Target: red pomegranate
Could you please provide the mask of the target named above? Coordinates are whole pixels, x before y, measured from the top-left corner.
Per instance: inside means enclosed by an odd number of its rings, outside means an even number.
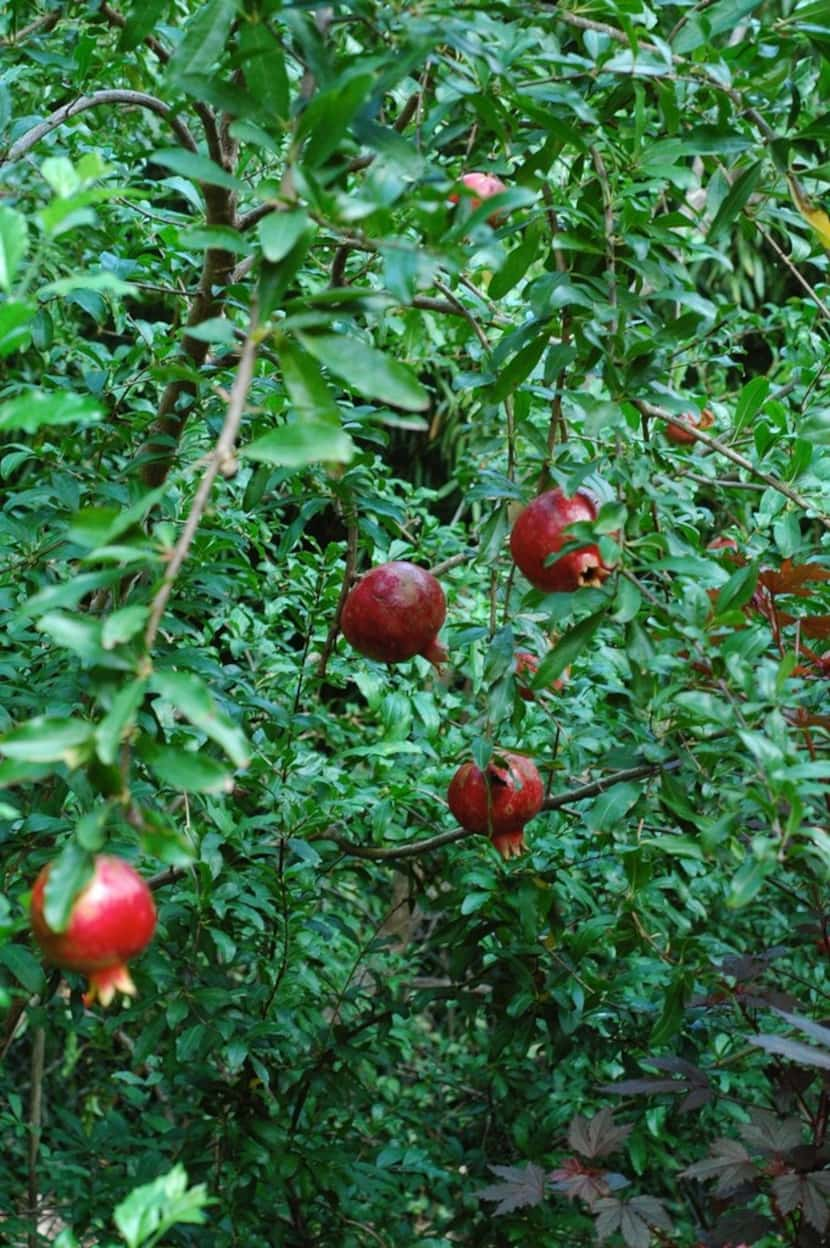
[[[526,701],[536,701],[537,692],[526,682],[533,679],[539,667],[539,659],[528,651],[518,651],[515,655],[515,672],[518,692],[521,698]],[[551,691],[558,691],[562,689],[570,674],[570,669],[566,668],[561,677],[554,680],[548,687]]]
[[[546,560],[561,549],[570,539],[567,529],[571,523],[596,520],[597,506],[589,494],[579,491],[571,498],[566,497],[560,488],[543,493],[523,509],[513,526],[510,538],[511,553],[515,563],[534,587],[547,592],[569,592],[584,586],[600,584],[611,572],[603,563],[596,545],[581,547],[546,565]]]
[[[500,751],[484,772],[471,762],[465,763],[456,772],[447,791],[449,808],[462,827],[470,831],[489,835],[494,846],[505,859],[520,855],[525,848],[523,835],[524,825],[540,811],[544,796],[542,780],[534,763],[524,755]]]
[[[351,590],[345,602],[341,617],[341,629],[348,642],[357,650],[368,657],[386,663],[400,662],[420,654],[438,667],[447,660],[447,652],[436,638],[445,618],[447,605],[440,584],[430,572],[406,561],[392,561],[372,569]]]
[[[484,201],[508,189],[505,183],[497,176],[479,172],[471,172],[463,174],[458,181],[475,194],[468,199],[471,211],[475,211]],[[500,224],[503,219],[502,214],[495,213],[488,218],[488,223],[494,227]],[[452,192],[449,196],[449,202],[456,204],[462,198],[458,192]]]
[[[669,440],[678,445],[686,445],[693,444],[696,440],[692,433],[669,420],[665,424],[665,435]],[[702,430],[710,428],[714,422],[714,414],[708,409],[703,409],[699,418],[695,417],[693,413],[684,413],[681,418],[688,424]]]
[[[95,857],[93,876],[74,900],[66,930],[57,933],[47,925],[44,915],[44,894],[51,866],[47,863],[38,876],[31,895],[30,920],[33,933],[48,962],[63,969],[85,973],[90,985],[83,999],[87,1006],[96,1000],[106,1007],[118,991],[135,996],[136,990],[126,964],[146,947],[152,938],[156,922],[156,911],[151,892],[144,880],[129,863],[115,856],[102,854]]]

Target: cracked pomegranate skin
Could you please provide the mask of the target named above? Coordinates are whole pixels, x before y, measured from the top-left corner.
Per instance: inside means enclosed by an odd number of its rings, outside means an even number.
[[[74,901],[67,930],[57,933],[47,925],[43,911],[45,890],[51,867],[48,863],[38,875],[31,895],[30,918],[33,933],[47,960],[58,967],[88,974],[90,981],[89,1001],[99,996],[106,1005],[116,990],[135,992],[125,964],[142,951],[152,939],[156,922],[156,909],[148,885],[129,863],[113,855],[99,855],[95,858],[93,876]]]
[[[494,839],[521,831],[524,825],[540,811],[545,791],[536,765],[526,756],[500,751],[498,755],[500,761],[489,763],[485,773],[472,762],[465,763],[455,773],[448,789],[448,802],[451,812],[462,826],[469,831],[491,835]]]
[[[569,592],[590,584],[600,584],[610,570],[604,567],[596,544],[572,551],[546,567],[545,560],[557,552],[571,539],[566,530],[571,523],[596,520],[597,507],[589,495],[580,491],[568,499],[560,488],[542,493],[520,513],[511,531],[510,547],[513,560],[527,579],[535,588],[548,592]]]
[[[364,656],[386,663],[400,662],[421,654],[437,666],[446,659],[446,650],[435,640],[446,616],[446,600],[439,582],[426,570],[406,561],[391,561],[369,571],[349,593],[342,611],[341,629],[348,642]]]

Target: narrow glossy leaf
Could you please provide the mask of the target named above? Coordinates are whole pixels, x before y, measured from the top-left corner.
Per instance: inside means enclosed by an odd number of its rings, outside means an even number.
[[[229,792],[232,787],[231,776],[218,762],[202,753],[146,742],[141,743],[140,755],[161,781],[183,791],[215,793]]]
[[[247,767],[249,759],[249,747],[244,733],[229,717],[218,709],[208,688],[199,678],[190,673],[176,671],[171,669],[162,669],[154,672],[150,681],[150,690],[160,694],[169,701],[192,723],[223,748],[233,763],[240,768]]]
[[[745,206],[760,180],[763,172],[763,163],[758,161],[746,168],[734,182],[717,212],[708,232],[708,243],[713,244],[723,235]]]
[[[44,717],[31,720],[0,737],[0,753],[10,758],[32,763],[39,763],[63,761],[70,765],[77,764],[79,752],[90,741],[93,731],[92,725],[84,721],[71,718],[52,718]]]
[[[728,610],[742,607],[751,599],[757,584],[759,572],[757,565],[750,564],[742,568],[738,569],[720,589],[717,596],[717,614],[724,615]]]
[[[736,431],[739,431],[757,415],[764,403],[770,390],[770,380],[765,377],[755,377],[742,388],[736,407],[734,420]]]
[[[64,932],[68,923],[72,906],[78,894],[91,879],[93,872],[93,859],[91,854],[80,846],[75,840],[67,842],[60,854],[51,865],[44,895],[44,917],[48,926],[55,932]]]
[[[36,314],[35,305],[21,301],[9,301],[0,305],[0,358],[5,358],[17,349],[25,349],[32,337],[30,326]]]
[[[167,0],[134,0],[131,11],[119,40],[119,50],[130,51],[139,46],[147,36],[151,34],[167,6]]]
[[[28,239],[26,220],[22,214],[11,208],[0,204],[0,289],[10,291],[20,264],[26,254]]]
[[[149,613],[149,608],[141,605],[134,605],[122,608],[114,612],[104,620],[101,631],[101,643],[104,649],[111,649],[118,645],[126,643],[142,629]]]
[[[283,378],[291,400],[299,415],[305,420],[340,426],[340,411],[323,376],[317,360],[309,353],[290,341],[285,339],[277,350],[283,373]]]
[[[545,689],[579,656],[605,618],[606,613],[604,608],[581,621],[562,637],[543,659],[531,683],[533,689]]]
[[[103,763],[110,765],[115,763],[125,733],[132,727],[146,691],[147,681],[142,679],[133,681],[119,689],[108,712],[95,728],[95,742],[97,755]]]
[[[275,263],[280,261],[287,255],[310,226],[310,219],[303,209],[292,211],[274,211],[260,221],[258,227],[258,232],[263,252],[267,260]]]
[[[316,421],[308,421],[283,426],[267,434],[240,450],[241,456],[262,462],[289,467],[300,467],[317,462],[350,462],[354,452],[354,443],[345,431],[330,424]]]
[[[153,160],[176,173],[193,181],[238,190],[244,189],[243,184],[236,178],[207,157],[181,148],[168,148],[159,150],[153,153]]]
[[[101,420],[105,413],[102,405],[92,397],[67,391],[49,392],[34,389],[0,405],[0,432],[17,431],[33,433],[43,426],[63,425],[77,423],[82,425]]]
[[[305,334],[300,336],[304,346],[324,365],[360,394],[411,411],[425,411],[430,405],[430,395],[409,368],[360,339],[341,334]]]
[[[269,116],[279,120],[287,118],[289,111],[289,83],[282,48],[264,23],[247,22],[242,28],[239,35],[240,58],[249,90]]]
[[[22,945],[13,942],[0,946],[0,963],[6,967],[20,984],[30,993],[38,993],[44,985],[45,977],[41,963],[29,949]]]
[[[335,151],[358,110],[371,93],[374,81],[374,74],[361,73],[327,91],[317,91],[301,116],[298,127],[298,140],[306,139],[302,155],[303,164],[310,169],[318,167]]]
[[[237,12],[237,0],[208,0],[196,8],[184,27],[184,34],[169,65],[169,71],[173,77],[207,74],[222,56],[227,46],[230,29]]]

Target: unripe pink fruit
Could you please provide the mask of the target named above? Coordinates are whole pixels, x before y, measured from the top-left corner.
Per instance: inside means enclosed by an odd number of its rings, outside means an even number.
[[[518,651],[515,655],[515,670],[517,686],[520,697],[526,701],[535,701],[537,693],[527,682],[532,680],[538,670],[539,662],[536,656],[526,651]],[[557,692],[561,690],[569,677],[570,668],[566,668],[563,672],[561,677],[553,680],[547,688]]]
[[[505,859],[520,855],[525,848],[523,836],[524,825],[540,811],[544,797],[544,789],[540,775],[532,760],[523,755],[500,751],[484,772],[472,762],[465,763],[456,772],[450,784],[447,797],[450,810],[461,825],[469,831],[489,835],[495,847]]]
[[[31,895],[30,920],[33,933],[48,962],[60,968],[80,972],[88,976],[89,986],[83,1002],[88,1005],[97,999],[106,1007],[118,991],[134,996],[136,991],[126,964],[146,947],[152,938],[156,922],[156,910],[149,887],[129,863],[115,856],[102,854],[95,857],[93,875],[73,903],[66,931],[56,932],[48,926],[44,914],[44,894],[52,864],[47,864],[38,875]]]
[[[570,499],[559,488],[542,493],[520,513],[513,527],[510,538],[511,553],[515,563],[534,587],[547,592],[569,592],[584,586],[600,584],[611,572],[603,563],[596,545],[581,547],[548,564],[547,560],[571,540],[567,531],[568,526],[576,522],[596,520],[597,507],[590,495],[580,490]]]
[[[401,662],[420,654],[438,667],[447,660],[447,652],[436,638],[445,618],[447,605],[440,584],[430,572],[406,561],[392,561],[372,569],[353,588],[346,599],[341,616],[341,629],[348,642],[357,650],[368,657],[386,663]]]
[[[463,174],[458,181],[475,194],[468,200],[471,211],[475,211],[484,201],[507,190],[507,186],[497,176],[480,172],[471,172]],[[495,213],[487,219],[489,224],[494,227],[501,223],[502,218],[500,214]],[[458,203],[461,197],[458,192],[452,192],[449,197],[449,203]]]

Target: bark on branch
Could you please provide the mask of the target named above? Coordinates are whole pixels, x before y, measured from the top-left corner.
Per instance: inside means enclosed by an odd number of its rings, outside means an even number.
[[[106,104],[144,108],[159,115],[168,123],[184,147],[193,152],[197,151],[197,144],[190,130],[173,109],[158,98],[143,92],[128,90],[100,90],[88,96],[82,96],[56,110],[46,119],[29,130],[8,149],[3,162],[9,162],[21,159],[46,135],[80,113]]]

